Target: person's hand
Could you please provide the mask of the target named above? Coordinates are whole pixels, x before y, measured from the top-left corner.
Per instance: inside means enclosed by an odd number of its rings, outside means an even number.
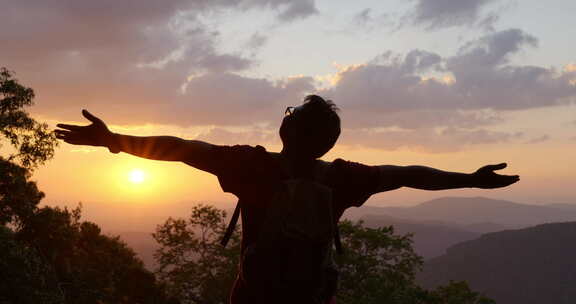
[[[494,172],[496,170],[500,170],[506,168],[507,164],[505,163],[501,163],[494,165],[487,165],[482,167],[472,174],[473,178],[473,183],[475,187],[487,189],[505,187],[519,181],[519,175],[501,175]]]
[[[113,134],[102,120],[93,115],[86,110],[82,110],[82,113],[85,118],[92,122],[92,124],[87,126],[82,126],[63,124],[57,124],[57,127],[62,128],[55,130],[56,137],[63,140],[67,143],[77,145],[103,146],[109,148],[111,152],[118,153],[112,148]]]

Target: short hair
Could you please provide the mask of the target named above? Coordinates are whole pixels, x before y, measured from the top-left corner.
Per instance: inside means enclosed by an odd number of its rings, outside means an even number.
[[[335,144],[341,132],[340,125],[340,119],[337,112],[340,111],[335,104],[330,100],[326,100],[317,95],[307,95],[304,100],[304,104],[296,111],[292,114],[285,117],[280,128],[280,136],[284,145],[289,151],[296,152],[303,156],[309,156],[315,158],[319,158],[328,152]]]

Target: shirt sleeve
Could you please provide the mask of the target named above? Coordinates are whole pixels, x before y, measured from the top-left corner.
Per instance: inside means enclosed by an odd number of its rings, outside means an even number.
[[[235,145],[233,146],[213,146],[210,158],[210,172],[217,176],[223,191],[238,195],[250,185],[253,180],[253,175],[257,172],[260,167],[263,157],[267,152],[262,146]]]
[[[336,159],[333,163],[329,175],[329,181],[334,191],[335,198],[342,209],[354,206],[359,207],[367,201],[371,195],[377,193],[377,188],[379,181],[379,170],[374,166],[365,165],[360,163]]]

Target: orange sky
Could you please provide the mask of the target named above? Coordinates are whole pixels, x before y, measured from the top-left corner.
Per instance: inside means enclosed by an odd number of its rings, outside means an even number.
[[[236,200],[232,195],[222,193],[216,178],[210,174],[200,171],[181,163],[161,162],[141,159],[122,153],[116,156],[103,148],[79,147],[62,143],[59,148],[54,159],[37,171],[34,177],[38,180],[40,188],[46,192],[47,196],[44,202],[50,204],[73,206],[82,201],[88,218],[125,230],[149,229],[167,216],[183,216],[193,203],[212,203],[224,208],[232,208]],[[573,203],[576,192],[574,186],[576,160],[571,154],[576,144],[553,141],[527,147],[526,143],[499,145],[482,145],[456,152],[442,153],[428,153],[408,150],[388,151],[345,146],[332,150],[324,159],[344,158],[369,164],[426,165],[450,171],[472,172],[482,165],[504,161],[510,164],[502,173],[521,175],[521,181],[507,188],[494,190],[468,189],[433,192],[405,189],[375,195],[367,204],[372,205],[410,205],[441,196],[482,196],[526,203]],[[136,169],[142,170],[146,176],[142,183],[134,184],[129,179],[130,172]],[[145,135],[156,130],[152,125],[139,128],[133,128],[127,133]],[[129,225],[116,221],[116,213],[134,217]],[[279,151],[279,145],[265,145],[271,151]]]
[[[576,74],[574,1],[563,0],[547,6],[536,0],[527,0],[508,6],[504,0],[463,2],[447,7],[448,2],[396,1],[269,0],[265,1],[215,1],[181,0],[162,2],[156,0],[128,1],[76,1],[74,5],[61,0],[45,2],[12,1],[0,14],[0,42],[0,65],[14,71],[21,83],[36,89],[36,105],[29,110],[36,118],[53,126],[58,122],[85,124],[79,112],[84,108],[108,122],[114,131],[134,135],[172,135],[220,144],[260,144],[275,152],[280,149],[276,132],[285,107],[299,104],[305,95],[315,93],[330,98],[340,107],[344,130],[338,145],[324,160],[340,158],[371,164],[425,165],[447,170],[470,172],[485,164],[509,162],[505,173],[521,175],[521,183],[499,190],[460,190],[437,192],[401,190],[374,196],[367,204],[406,205],[445,195],[485,196],[529,203],[576,203],[576,159]],[[221,193],[216,178],[184,165],[147,161],[101,149],[77,147],[62,143],[49,163],[33,174],[46,196],[44,203],[71,206],[84,201],[87,216],[114,224],[114,214],[130,213],[135,226],[138,220],[184,214],[191,202],[208,202],[230,207],[235,200],[231,195]],[[130,183],[128,175],[137,168],[147,175],[141,184]]]

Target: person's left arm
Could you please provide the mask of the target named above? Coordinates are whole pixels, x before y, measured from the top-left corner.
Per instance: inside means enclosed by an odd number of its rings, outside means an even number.
[[[519,175],[503,175],[495,173],[494,171],[503,169],[507,166],[505,162],[497,165],[488,165],[484,166],[472,173],[450,172],[424,166],[400,166],[388,165],[376,166],[379,172],[379,179],[377,188],[377,192],[389,191],[403,187],[407,187],[425,190],[441,190],[463,188],[478,188],[489,189],[505,187],[519,181]]]

